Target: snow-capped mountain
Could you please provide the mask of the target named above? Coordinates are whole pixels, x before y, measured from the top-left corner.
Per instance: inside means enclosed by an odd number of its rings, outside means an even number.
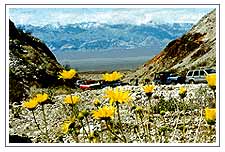
[[[35,26],[29,25],[17,25],[18,28],[22,29],[26,32],[32,33],[32,35],[37,37],[41,39],[53,52],[64,51],[80,51],[99,50],[122,49],[147,48],[152,48],[150,49],[157,52],[166,46],[168,42],[182,35],[186,32],[192,27],[192,23],[187,23],[159,24],[151,22],[144,24],[139,25],[129,24],[113,24],[115,25],[92,22],[88,22],[86,23],[81,23],[62,25],[59,24],[55,25]]]

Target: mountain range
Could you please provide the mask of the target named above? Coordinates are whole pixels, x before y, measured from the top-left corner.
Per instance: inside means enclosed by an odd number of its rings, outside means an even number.
[[[150,22],[146,24],[137,25],[131,24],[114,24],[114,25],[102,23],[92,22],[88,22],[86,23],[81,23],[62,25],[59,24],[53,25],[36,26],[30,25],[17,25],[17,27],[25,32],[30,33],[34,36],[42,40],[53,52],[72,51],[79,51],[86,52],[92,50],[100,50],[123,49],[128,49],[147,48],[154,51],[159,52],[162,48],[166,46],[168,42],[182,35],[194,25],[191,23],[164,23],[162,24]]]

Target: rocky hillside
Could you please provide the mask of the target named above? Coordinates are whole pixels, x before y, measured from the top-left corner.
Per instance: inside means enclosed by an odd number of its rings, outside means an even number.
[[[19,30],[15,26],[14,24],[10,19],[9,24],[9,90],[10,102],[19,102],[25,98],[28,94],[29,88],[34,85],[38,87],[47,87],[56,84],[57,77],[57,73],[62,67],[57,61],[55,57],[45,44],[38,39],[34,37],[29,34]]]
[[[203,17],[196,25],[192,27],[192,29],[181,37],[177,39],[172,41],[157,55],[140,67],[132,74],[131,74],[125,78],[125,81],[129,81],[137,77],[139,78],[142,83],[146,79],[153,79],[154,73],[156,72],[168,70],[175,71],[183,75],[188,71],[186,70],[202,67],[215,67],[216,63],[216,10],[214,10]]]

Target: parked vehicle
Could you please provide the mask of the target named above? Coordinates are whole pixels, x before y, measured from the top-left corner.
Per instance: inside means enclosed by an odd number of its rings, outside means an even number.
[[[100,80],[102,81],[88,80],[77,80],[76,84],[80,89],[85,90],[100,89],[104,88],[105,87],[114,87],[119,86],[128,85],[128,83],[124,83],[120,81],[111,82],[107,82]]]
[[[207,83],[206,79],[205,78],[207,74],[216,73],[216,70],[214,69],[195,69],[197,70],[192,70],[188,71],[186,75],[186,79],[185,82],[190,84],[199,83]]]
[[[155,84],[175,84],[180,83],[180,84],[184,83],[184,81],[185,79],[177,74],[176,73],[168,72],[158,72],[160,73],[156,73],[153,81]]]
[[[99,83],[96,83],[92,84],[80,84],[79,88],[80,86],[80,89],[85,90],[99,89],[101,88],[101,84]]]
[[[101,88],[108,87],[109,86],[110,87],[114,87],[119,86],[130,85],[128,83],[124,83],[120,81],[116,81],[116,82],[111,83],[113,82],[108,83],[110,82],[103,82],[101,86]]]

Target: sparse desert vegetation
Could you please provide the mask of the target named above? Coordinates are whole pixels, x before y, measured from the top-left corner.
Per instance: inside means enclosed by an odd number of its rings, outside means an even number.
[[[35,143],[41,142],[44,143],[212,143],[216,142],[216,124],[215,95],[215,76],[207,78],[208,84],[159,85],[131,86],[127,85],[113,88],[107,87],[102,89],[82,91],[78,89],[67,90],[66,94],[54,94],[60,89],[34,89],[32,97],[21,105],[11,105],[10,112],[10,126],[9,130],[11,135],[15,134],[26,138]],[[116,81],[121,78],[122,74],[114,72],[115,73],[102,75],[105,81]],[[61,73],[60,78],[67,80],[72,78],[77,73],[73,71],[67,72],[65,71]]]

